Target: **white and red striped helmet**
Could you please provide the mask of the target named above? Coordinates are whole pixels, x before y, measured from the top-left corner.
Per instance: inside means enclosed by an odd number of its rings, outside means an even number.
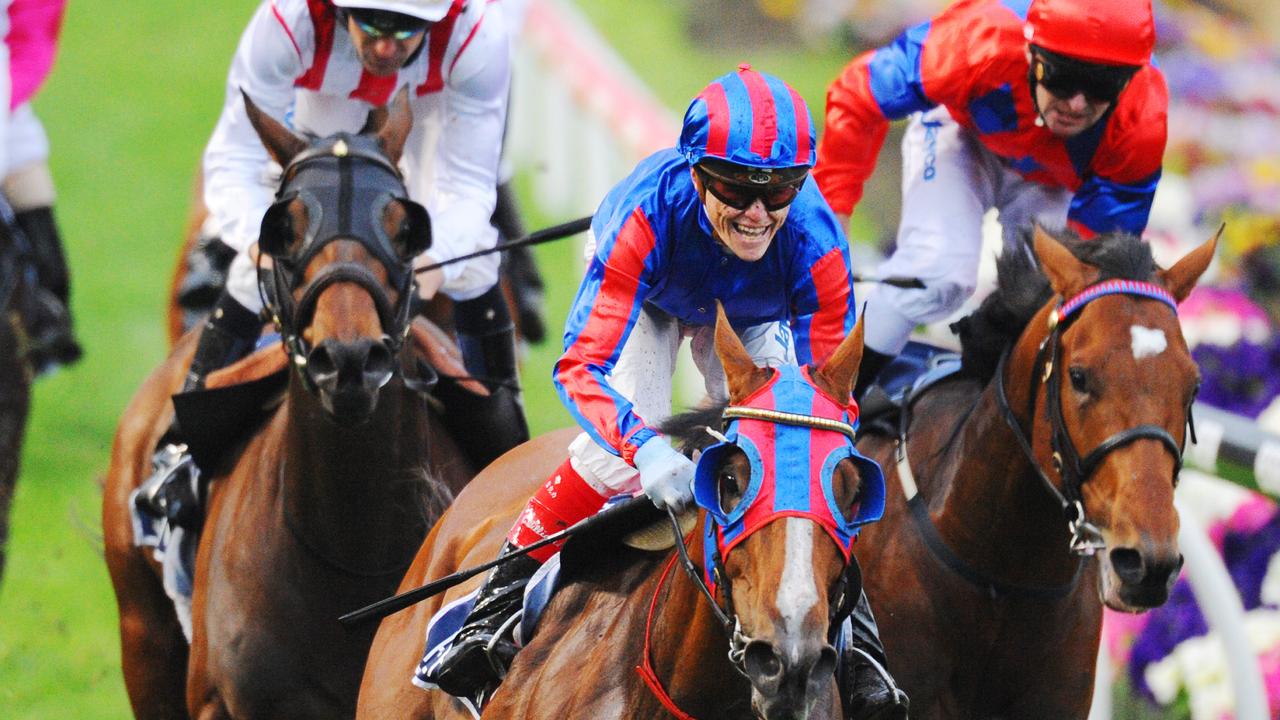
[[[348,9],[363,9],[397,13],[413,17],[428,22],[436,22],[443,18],[448,12],[454,0],[333,0],[333,4],[338,7]]]

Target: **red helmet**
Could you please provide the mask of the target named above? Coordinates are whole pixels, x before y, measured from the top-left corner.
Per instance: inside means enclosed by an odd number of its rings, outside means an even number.
[[[1112,65],[1140,66],[1148,63],[1155,44],[1155,30],[1151,0],[1031,0],[1024,32],[1028,42],[1050,51],[1084,61]]]

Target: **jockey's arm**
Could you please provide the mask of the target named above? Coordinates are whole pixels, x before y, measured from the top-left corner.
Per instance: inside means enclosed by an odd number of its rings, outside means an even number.
[[[257,239],[262,216],[272,201],[275,184],[269,176],[270,159],[247,116],[241,93],[246,92],[262,110],[278,120],[284,120],[294,100],[294,81],[303,73],[314,47],[313,34],[305,3],[265,3],[260,6],[242,36],[229,71],[223,109],[203,157],[203,182],[204,200],[215,222],[222,241],[238,251],[246,251]],[[302,17],[291,17],[300,10]]]
[[[565,352],[553,367],[553,379],[557,392],[575,420],[601,447],[609,449],[631,465],[639,447],[658,433],[634,412],[633,402],[616,391],[609,382],[618,354],[627,342],[634,325],[633,319],[640,310],[658,272],[653,229],[642,210],[636,209],[617,227],[610,228],[598,221],[592,228],[599,242],[568,315],[565,331]]]
[[[421,266],[494,246],[499,235],[490,222],[496,203],[499,163],[506,120],[510,79],[509,49],[500,4],[490,4],[472,37],[455,60],[447,80],[439,139],[435,142],[433,159],[422,156],[431,149],[420,143],[406,151],[419,154],[408,162],[418,168],[431,161],[433,168],[433,188],[424,202],[432,217],[433,245],[416,263]],[[446,266],[439,275],[419,276],[420,292],[429,297],[430,285],[453,287],[473,295],[490,288],[497,280],[498,256],[491,256]],[[415,111],[415,119],[423,115]]]

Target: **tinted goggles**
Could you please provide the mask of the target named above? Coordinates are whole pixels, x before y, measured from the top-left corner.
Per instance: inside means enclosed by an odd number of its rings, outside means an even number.
[[[705,188],[722,203],[736,210],[745,210],[751,207],[758,198],[769,212],[779,210],[791,204],[796,198],[805,179],[804,177],[784,184],[750,185],[734,182],[712,174],[700,167],[696,169]]]
[[[1035,80],[1049,92],[1060,99],[1069,99],[1081,93],[1092,102],[1114,103],[1136,72],[1137,68],[1107,66],[1046,57],[1039,51],[1034,55],[1032,69]]]
[[[408,40],[425,31],[427,23],[401,14],[375,11],[362,11],[353,9],[349,11],[350,16],[360,30],[372,40],[387,38],[402,42]]]

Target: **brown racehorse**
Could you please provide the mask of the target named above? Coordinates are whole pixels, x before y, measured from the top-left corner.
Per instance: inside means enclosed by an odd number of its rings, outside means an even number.
[[[652,718],[669,716],[656,693],[667,693],[671,706],[698,718],[838,718],[840,708],[833,676],[835,652],[828,639],[833,611],[846,599],[841,589],[857,597],[857,581],[848,582],[846,557],[812,516],[766,516],[758,530],[725,553],[714,606],[676,560],[675,552],[642,553],[621,547],[588,548],[589,558],[550,602],[531,642],[521,652],[484,711],[484,718]],[[530,441],[481,472],[434,528],[402,583],[403,590],[492,558],[526,499],[562,459],[575,430],[565,430]],[[374,719],[470,717],[460,704],[438,690],[423,691],[409,683],[422,652],[426,624],[437,608],[475,587],[474,581],[382,621],[362,683],[358,717]],[[725,512],[753,512],[758,498],[775,496],[763,478],[783,473],[770,455],[750,461],[739,445],[723,444],[718,452],[708,450],[706,495]],[[756,368],[721,312],[716,330],[716,347],[727,374],[731,406],[724,418],[763,387],[780,388],[784,371]],[[826,432],[807,431],[837,444],[828,467],[831,512],[844,516],[854,511],[863,485],[863,467],[839,452],[854,450],[850,441],[828,427]],[[862,354],[861,322],[825,364],[808,375],[807,393],[848,398]],[[710,513],[702,512],[688,550],[694,564],[703,568],[704,532]],[[782,434],[783,420],[757,421],[763,432]],[[707,441],[706,422],[721,419],[717,409],[693,432]],[[651,661],[653,689],[637,670]],[[815,417],[795,415],[790,421],[805,426]],[[802,483],[808,493],[812,475],[802,471]],[[808,458],[785,458],[808,469]],[[762,470],[753,481],[752,462]]]
[[[24,430],[30,406],[30,389],[32,381],[32,370],[24,352],[23,331],[24,326],[19,305],[21,274],[21,262],[16,244],[6,228],[0,228],[0,575],[4,570],[9,529],[9,516],[18,474]]]
[[[212,479],[195,566],[190,650],[148,550],[135,547],[129,519],[128,495],[150,472],[150,455],[173,414],[169,396],[178,389],[195,340],[189,336],[143,386],[126,411],[117,434],[105,491],[103,515],[106,555],[119,606],[124,676],[135,716],[142,718],[337,718],[353,716],[361,669],[374,632],[348,632],[334,621],[340,613],[393,592],[432,521],[473,473],[405,374],[418,358],[400,347],[407,333],[410,260],[429,240],[425,211],[408,200],[395,165],[411,122],[403,93],[359,135],[342,134],[312,142],[297,136],[246,101],[251,120],[271,154],[286,168],[278,201],[266,215],[259,244],[274,260],[271,307],[288,347],[290,369],[283,403],[237,452],[206,472]]]
[[[1145,243],[1120,233],[1085,241],[1035,231],[1033,263],[1029,247],[1007,248],[999,263],[999,289],[960,326],[964,352],[962,378],[942,383],[913,401],[902,445],[890,436],[867,436],[858,446],[886,468],[889,499],[884,520],[870,528],[857,550],[893,672],[911,698],[912,718],[1085,718],[1090,706],[1103,605],[1133,613],[1163,604],[1182,563],[1176,540],[1179,521],[1172,501],[1190,405],[1198,385],[1198,372],[1181,334],[1174,304],[1186,297],[1212,258],[1216,242],[1212,239],[1166,271],[1157,268]]]

